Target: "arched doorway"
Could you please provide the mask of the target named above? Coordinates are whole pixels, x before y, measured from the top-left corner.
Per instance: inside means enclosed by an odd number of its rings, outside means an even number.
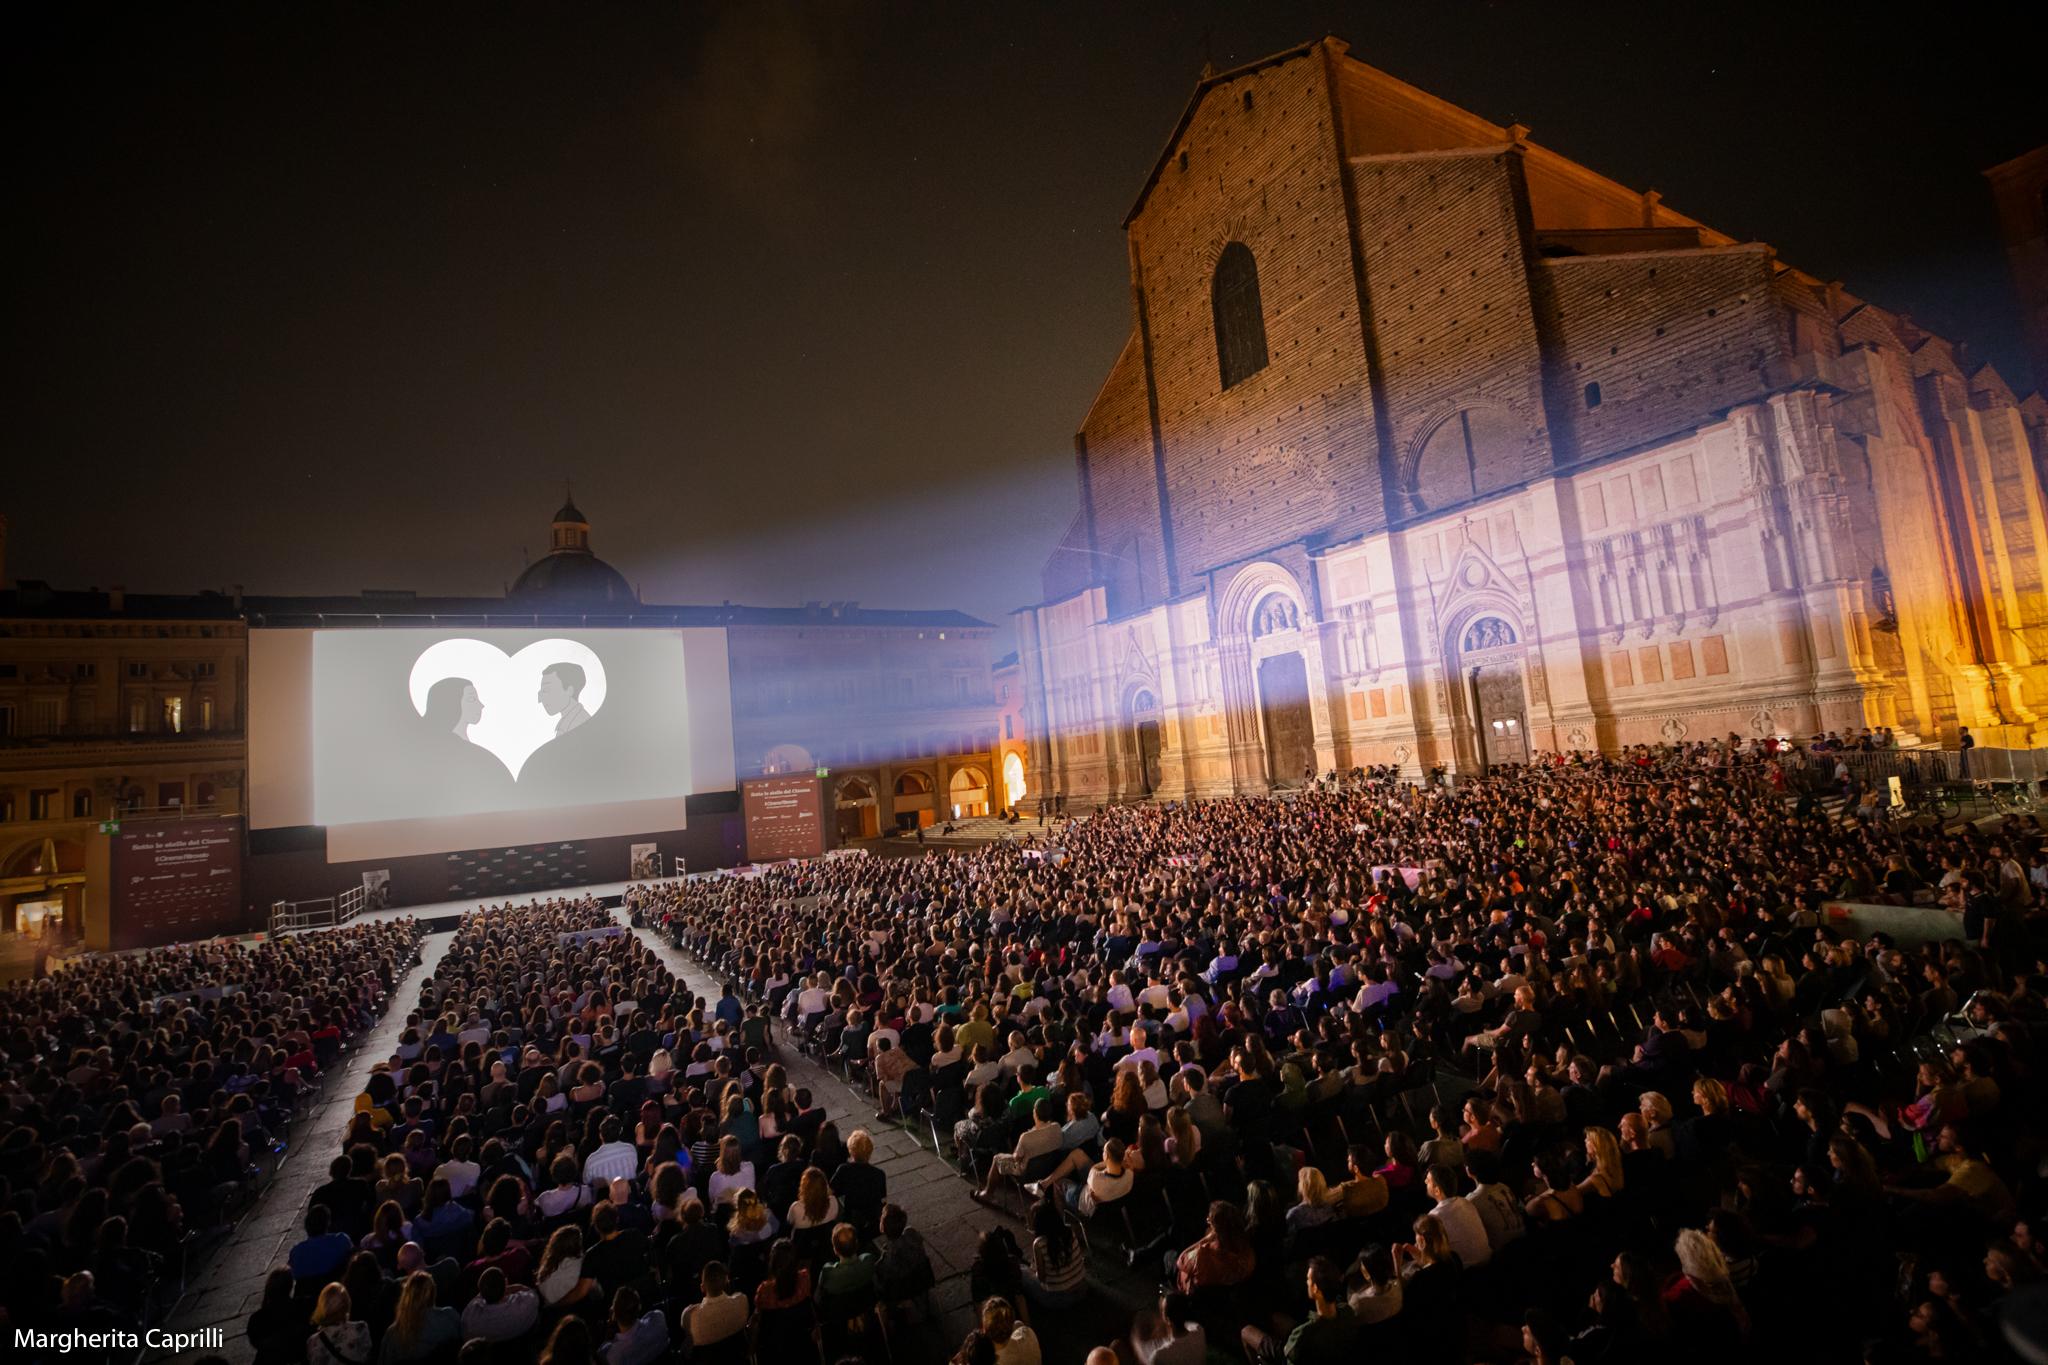
[[[1158,790],[1162,780],[1161,750],[1162,743],[1159,707],[1154,693],[1148,688],[1141,688],[1132,695],[1128,708],[1129,725],[1127,738],[1130,780],[1126,787],[1132,795],[1149,796]]]
[[[990,796],[988,776],[985,771],[974,765],[955,770],[950,777],[949,801],[951,814],[956,818],[988,816]]]
[[[879,810],[873,785],[861,777],[848,777],[839,784],[835,798],[836,826],[841,838],[873,838],[879,835]]]
[[[899,774],[895,779],[893,803],[897,828],[910,829],[933,823],[936,813],[933,782],[929,774],[921,770],[911,770]]]
[[[1021,754],[1013,750],[1004,755],[1002,762],[1004,803],[1007,808],[1014,810],[1019,808],[1027,796],[1024,762]]]
[[[1526,763],[1530,757],[1523,650],[1516,627],[1499,614],[1482,614],[1469,621],[1458,638],[1458,654],[1467,690],[1466,703],[1473,717],[1473,732],[1482,770],[1495,764]]]
[[[1306,660],[1298,648],[1287,647],[1300,636],[1300,608],[1288,594],[1273,592],[1259,600],[1251,615],[1251,632],[1257,663],[1255,676],[1270,784],[1291,785],[1313,776],[1315,761],[1315,730],[1310,698]]]

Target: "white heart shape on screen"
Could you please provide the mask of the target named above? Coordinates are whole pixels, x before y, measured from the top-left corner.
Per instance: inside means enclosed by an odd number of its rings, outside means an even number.
[[[410,672],[409,693],[415,712],[425,717],[430,689],[445,678],[466,678],[476,689],[483,706],[482,718],[468,728],[467,739],[496,756],[516,782],[529,757],[557,737],[565,717],[548,712],[540,701],[544,673],[554,664],[572,664],[583,671],[585,681],[573,699],[586,719],[600,711],[607,693],[606,673],[600,658],[585,645],[565,638],[548,638],[528,645],[509,657],[493,644],[469,638],[438,641],[419,654]]]

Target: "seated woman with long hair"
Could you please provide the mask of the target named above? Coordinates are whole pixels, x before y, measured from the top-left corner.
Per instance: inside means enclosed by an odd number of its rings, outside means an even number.
[[[1229,1287],[1249,1280],[1256,1268],[1256,1258],[1248,1232],[1245,1213],[1236,1206],[1220,1200],[1210,1204],[1206,1229],[1201,1237],[1182,1252],[1176,1260],[1174,1278],[1181,1292],[1193,1293],[1204,1289]]]
[[[1424,1214],[1414,1222],[1415,1242],[1400,1244],[1393,1248],[1394,1263],[1403,1281],[1403,1312],[1425,1322],[1438,1321],[1438,1315],[1452,1313],[1457,1302],[1463,1268],[1441,1220],[1433,1214]]]
[[[548,1241],[535,1274],[535,1286],[544,1304],[555,1309],[574,1307],[599,1290],[596,1281],[583,1275],[583,1237],[580,1229],[572,1225],[558,1228]]]
[[[708,1201],[714,1207],[733,1205],[740,1190],[752,1190],[755,1186],[755,1169],[752,1163],[743,1159],[742,1141],[736,1136],[728,1134],[720,1139],[718,1160],[708,1180]]]
[[[305,1344],[305,1359],[309,1365],[368,1365],[372,1357],[371,1333],[367,1324],[354,1316],[349,1292],[340,1283],[330,1283],[321,1290],[311,1317],[312,1331]]]
[[[831,1225],[839,1216],[839,1203],[832,1193],[824,1172],[815,1165],[805,1170],[800,1180],[798,1197],[788,1210],[788,1224],[791,1229],[807,1229]]]
[[[781,1226],[775,1214],[767,1208],[756,1191],[750,1188],[739,1190],[727,1231],[731,1243],[737,1245],[755,1244],[773,1239],[780,1230]]]
[[[410,1362],[432,1359],[461,1339],[462,1332],[458,1312],[452,1307],[436,1307],[435,1302],[436,1287],[433,1277],[425,1271],[414,1271],[403,1281],[391,1326],[387,1328],[378,1356],[379,1365],[406,1365]]]
[[[1024,1280],[1024,1290],[1033,1303],[1052,1310],[1071,1308],[1086,1300],[1087,1257],[1056,1193],[1048,1191],[1032,1207],[1028,1223],[1032,1238]]]

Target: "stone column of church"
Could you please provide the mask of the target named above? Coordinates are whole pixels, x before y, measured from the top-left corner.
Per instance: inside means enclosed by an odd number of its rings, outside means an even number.
[[[1589,579],[1572,573],[1567,547],[1579,540],[1577,510],[1568,483],[1552,477],[1532,487],[1528,501],[1529,516],[1516,524],[1530,607],[1525,658],[1529,676],[1531,747],[1564,751],[1598,746],[1598,729],[1588,683],[1583,641],[1594,618],[1580,595]],[[1601,654],[1594,649],[1595,667]]]
[[[1805,584],[1810,575],[1825,575],[1828,557],[1820,553],[1813,524],[1803,518],[1813,510],[1786,488],[1773,434],[1774,414],[1768,403],[1752,403],[1731,409],[1729,430],[1736,465],[1742,472],[1742,496],[1749,509],[1740,532],[1722,531],[1755,558],[1747,587],[1759,600],[1755,618],[1766,634],[1747,633],[1740,638],[1741,674],[1753,732],[1809,733],[1846,722],[1822,716],[1816,703],[1816,650]]]
[[[1158,636],[1164,639],[1156,669],[1160,684],[1161,741],[1159,797],[1183,798],[1191,794],[1192,780],[1187,761],[1196,744],[1192,707],[1197,691],[1187,670],[1200,664],[1190,662],[1195,652],[1188,648],[1180,631],[1181,618],[1175,606],[1155,607]]]
[[[1333,724],[1330,677],[1325,665],[1324,632],[1333,628],[1333,623],[1304,620],[1299,631],[1309,694],[1316,769],[1320,774],[1336,767],[1336,738]]]
[[[1339,766],[1339,748],[1348,754],[1350,747],[1350,723],[1345,703],[1348,683],[1344,672],[1341,634],[1347,622],[1332,608],[1311,621],[1305,611],[1302,629],[1305,668],[1311,696],[1311,711],[1315,729],[1316,760],[1319,773]],[[1320,604],[1332,601],[1327,566],[1321,556],[1311,553],[1308,577],[1314,589],[1313,599]]]
[[[1221,668],[1222,694],[1221,699],[1228,742],[1233,792],[1242,793],[1263,793],[1268,787],[1257,694],[1251,668],[1249,639],[1233,631],[1219,640],[1217,650]]]
[[[1981,741],[2023,745],[2036,717],[2024,702],[2022,673],[2015,667],[2007,623],[2007,568],[2003,527],[1997,515],[1996,481],[1987,463],[1961,383],[1953,375],[1930,373],[1918,377],[1921,420],[1932,440],[1937,470],[1943,475],[1948,526],[1957,561],[1969,665],[1980,672],[1985,686],[1984,711],[1971,723]]]
[[[1409,699],[1409,715],[1416,738],[1415,763],[1423,772],[1438,762],[1454,768],[1477,764],[1476,752],[1461,738],[1462,710],[1452,706],[1445,680],[1454,643],[1442,638],[1441,594],[1449,585],[1432,580],[1431,567],[1413,531],[1398,535],[1393,555],[1397,588],[1395,616],[1400,623]]]
[[[1025,740],[1028,757],[1027,787],[1034,795],[1045,796],[1059,790],[1063,777],[1063,750],[1057,742],[1051,723],[1051,714],[1040,608],[1034,608],[1017,613],[1021,670],[1024,686]],[[1035,802],[1027,796],[1027,803],[1035,812]]]
[[[1836,363],[1837,378],[1850,397],[1835,404],[1839,422],[1848,417],[1864,446],[1877,527],[1879,559],[1891,580],[1908,698],[1922,740],[1953,742],[1956,721],[1980,725],[1990,712],[1985,673],[1973,665],[1960,615],[1961,580],[1945,510],[1947,503],[1932,451],[1923,436],[1910,379],[1891,353],[1867,347],[1844,354]]]
[[[1834,430],[1819,423],[1813,391],[1799,390],[1774,395],[1769,401],[1773,441],[1791,538],[1792,564],[1814,659],[1810,686],[1818,714],[1798,727],[1802,731],[1883,724],[1886,714],[1883,683],[1869,665],[1866,644],[1855,626],[1866,617],[1866,583],[1855,550],[1851,520],[1834,447]]]
[[[2003,596],[1994,617],[2002,617],[2010,663],[2021,681],[2021,702],[2035,718],[2028,739],[2040,736],[2041,699],[2048,696],[2048,560],[2048,512],[2039,480],[2035,476],[2025,423],[2009,392],[1988,367],[1978,375],[1969,396],[1971,445],[1979,452],[1978,467],[1983,500],[1994,508]]]
[[[1086,633],[1087,664],[1084,694],[1088,704],[1088,725],[1099,738],[1098,752],[1082,785],[1093,798],[1107,800],[1118,793],[1123,743],[1123,717],[1114,690],[1115,681],[1106,653],[1106,604],[1099,589],[1089,590],[1091,623]]]
[[[1422,690],[1420,675],[1410,662],[1416,658],[1409,636],[1408,623],[1412,618],[1404,606],[1405,580],[1397,566],[1409,563],[1406,553],[1397,554],[1393,535],[1382,534],[1367,541],[1367,578],[1373,630],[1367,645],[1370,682],[1402,688],[1403,706],[1396,724],[1391,709],[1385,725],[1374,724],[1376,741],[1391,748],[1380,760],[1393,759],[1411,776],[1421,773],[1423,745],[1418,719]]]

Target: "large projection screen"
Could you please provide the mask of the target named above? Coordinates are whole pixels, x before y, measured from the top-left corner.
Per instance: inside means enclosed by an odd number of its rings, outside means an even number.
[[[250,810],[253,829],[325,826],[330,863],[543,841],[602,837],[684,828],[687,795],[735,789],[725,633],[715,628],[581,629],[387,629],[257,630],[250,634]]]

